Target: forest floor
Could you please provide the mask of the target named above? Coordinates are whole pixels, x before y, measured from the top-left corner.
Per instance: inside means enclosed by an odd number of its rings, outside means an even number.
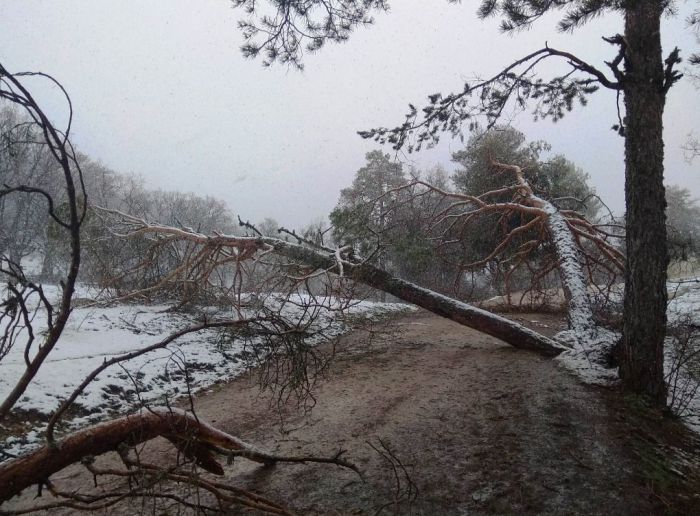
[[[353,472],[333,465],[314,464],[265,467],[239,459],[226,468],[226,476],[237,485],[283,503],[299,514],[700,514],[700,446],[696,435],[681,423],[652,412],[617,389],[585,385],[557,362],[512,348],[490,337],[422,311],[383,322],[376,333],[359,331],[343,336],[329,374],[314,387],[315,407],[307,412],[290,403],[280,409],[269,395],[256,390],[253,373],[215,387],[212,391],[196,396],[197,415],[261,448],[287,455],[332,455],[339,449],[364,472],[364,482]],[[565,327],[562,316],[546,314],[510,314],[515,319],[549,335]],[[86,478],[71,468],[55,476],[80,484]]]

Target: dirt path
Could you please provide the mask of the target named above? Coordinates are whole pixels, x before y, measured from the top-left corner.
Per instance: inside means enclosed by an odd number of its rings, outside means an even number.
[[[339,354],[327,379],[320,382],[315,391],[317,403],[310,414],[288,409],[281,425],[278,413],[245,377],[220,386],[214,391],[197,397],[198,415],[215,423],[220,428],[257,445],[282,454],[331,455],[341,446],[366,475],[364,483],[350,470],[328,465],[284,465],[261,467],[240,459],[227,469],[226,477],[233,483],[287,504],[299,514],[635,514],[700,513],[700,499],[695,466],[683,465],[668,458],[670,454],[690,456],[699,449],[682,426],[662,420],[643,410],[633,411],[617,391],[585,386],[554,361],[509,347],[492,338],[433,315],[421,312],[381,325],[392,331],[367,346],[367,333],[357,332],[342,338]],[[514,317],[549,335],[563,326],[559,317],[537,314]],[[78,486],[91,480],[73,467],[58,475]],[[110,508],[109,513],[132,514],[144,507]],[[383,458],[369,444],[382,451],[382,442],[386,447]]]
[[[674,475],[657,473],[656,451],[639,452],[636,434],[646,435],[639,425],[620,415],[619,395],[583,385],[554,361],[516,350],[489,337],[424,312],[398,319],[394,337],[380,339],[367,349],[360,333],[344,339],[345,354],[336,361],[329,378],[316,389],[317,404],[309,415],[288,414],[281,430],[263,398],[253,398],[237,381],[198,400],[199,413],[224,429],[284,454],[330,454],[340,446],[367,475],[364,484],[351,472],[328,466],[278,466],[273,469],[236,466],[243,474],[244,486],[272,494],[277,500],[285,500],[301,514],[372,514],[385,504],[384,513],[419,514],[534,513],[565,514],[646,514],[666,511],[667,504],[688,509],[700,504],[699,498],[669,502],[657,490],[673,491]],[[542,331],[552,333],[563,323],[555,317],[538,314],[519,317]],[[380,448],[382,441],[406,467],[412,486],[399,466],[398,484],[390,464],[367,444]],[[656,489],[653,476],[659,474]]]

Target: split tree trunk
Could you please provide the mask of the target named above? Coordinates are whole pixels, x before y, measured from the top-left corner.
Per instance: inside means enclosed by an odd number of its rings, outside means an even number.
[[[665,101],[663,64],[660,34],[661,2],[657,0],[634,0],[626,8],[625,40],[626,44],[624,91],[626,110],[625,133],[625,174],[627,267],[625,276],[624,333],[621,357],[620,375],[628,390],[648,396],[655,404],[664,405],[666,400],[663,366],[663,347],[666,325],[666,275],[668,262],[665,220],[665,191],[663,183],[663,158],[662,119]]]
[[[563,290],[567,304],[567,316],[569,327],[580,339],[587,340],[595,335],[596,327],[593,316],[593,312],[587,290],[587,283],[581,262],[581,251],[576,243],[570,226],[566,219],[552,203],[541,198],[536,195],[523,173],[522,168],[516,165],[501,163],[491,160],[492,166],[512,172],[521,187],[519,191],[523,204],[543,210],[544,223],[548,230],[559,261],[559,269]]]

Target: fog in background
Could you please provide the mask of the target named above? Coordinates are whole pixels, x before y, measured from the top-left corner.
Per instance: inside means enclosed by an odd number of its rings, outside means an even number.
[[[238,49],[242,42],[236,23],[245,13],[232,9],[228,0],[167,0],[103,2],[72,1],[0,0],[0,60],[11,71],[43,71],[56,77],[70,93],[74,109],[73,140],[80,150],[118,172],[141,174],[149,187],[194,192],[223,199],[244,219],[257,220],[271,216],[287,226],[299,226],[327,214],[337,203],[340,189],[348,185],[364,160],[364,154],[378,146],[356,136],[356,131],[378,126],[393,126],[402,122],[409,101],[420,107],[428,94],[461,90],[466,79],[487,76],[548,42],[550,46],[573,52],[603,69],[602,60],[611,60],[617,50],[599,39],[622,31],[622,20],[613,15],[597,20],[571,35],[556,32],[556,17],[549,16],[537,22],[534,29],[512,37],[499,34],[497,20],[479,21],[474,13],[479,3],[448,4],[445,0],[394,0],[391,12],[377,15],[375,26],[355,31],[348,44],[328,46],[306,59],[304,73],[278,66],[266,70],[258,60],[244,60]],[[585,108],[578,108],[561,122],[534,122],[527,112],[512,121],[530,140],[543,139],[588,173],[597,190],[616,212],[623,212],[624,182],[623,141],[610,127],[617,121],[614,91],[600,90]],[[667,183],[684,185],[700,198],[700,160],[687,164],[680,148],[689,132],[700,133],[699,91],[691,81],[683,80],[670,91],[665,118]],[[449,172],[454,169],[450,156],[463,145],[445,135],[438,148],[411,155],[398,154],[397,159],[423,169],[441,163]],[[698,46],[694,35],[685,28],[684,2],[679,16],[664,23],[665,55],[677,44],[685,57]],[[66,109],[57,92],[34,81],[40,98],[61,127],[65,122]]]

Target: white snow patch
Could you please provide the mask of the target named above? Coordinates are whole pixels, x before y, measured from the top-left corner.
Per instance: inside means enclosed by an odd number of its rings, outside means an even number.
[[[61,338],[17,405],[17,409],[50,414],[97,367],[110,358],[157,343],[173,332],[201,322],[199,315],[167,312],[168,305],[120,304],[108,307],[78,307],[74,309]],[[102,419],[108,414],[127,413],[143,403],[162,403],[186,395],[188,387],[184,372],[186,364],[190,389],[199,391],[223,380],[230,380],[242,372],[245,364],[238,354],[243,351],[244,342],[230,339],[223,341],[216,329],[185,335],[164,349],[156,350],[119,365],[113,365],[101,373],[77,400],[85,415],[71,419],[69,427],[77,428]],[[310,337],[311,344],[346,332],[349,328],[342,318],[348,315],[372,319],[386,314],[416,309],[410,305],[361,301],[353,302],[346,310],[339,299],[317,298],[325,306],[318,313],[312,329],[322,330],[323,336]],[[21,338],[0,363],[0,398],[5,398],[25,370],[24,343]],[[16,455],[39,443],[43,428],[38,427],[25,435],[7,440],[0,448]],[[265,301],[290,320],[306,317],[302,306],[310,301],[307,296],[296,296],[291,303],[280,304],[279,299],[269,298]],[[35,353],[46,327],[45,312],[40,308],[34,322],[34,330],[37,335],[31,355]],[[229,311],[209,306],[206,310],[208,319],[237,318]],[[59,299],[60,288],[48,286],[44,289],[50,298]],[[86,297],[95,293],[82,286],[75,297]]]
[[[692,314],[693,320],[700,325],[700,277],[695,277],[676,281],[669,281],[667,285],[669,293],[669,301],[667,314],[669,323],[673,323],[684,317],[688,314]]]
[[[668,324],[690,324],[700,327],[700,277],[692,277],[668,282],[669,300],[667,312]],[[688,425],[700,434],[700,390],[690,399],[682,415]],[[700,380],[700,371],[689,371],[687,367],[681,366],[676,383],[678,385],[686,385],[685,389],[693,389]],[[667,376],[674,365],[674,356],[671,339],[667,339],[667,344],[665,348],[665,367]],[[669,404],[673,393],[669,391]],[[700,347],[700,341],[693,345]]]
[[[581,340],[581,334],[573,330],[568,330],[560,332],[555,336],[555,340],[566,345],[571,348],[556,357],[560,363],[578,375],[584,382],[596,385],[613,385],[619,381],[617,368],[612,368],[608,363],[612,348],[619,339],[621,334],[599,327],[595,332],[589,332],[587,340]]]

